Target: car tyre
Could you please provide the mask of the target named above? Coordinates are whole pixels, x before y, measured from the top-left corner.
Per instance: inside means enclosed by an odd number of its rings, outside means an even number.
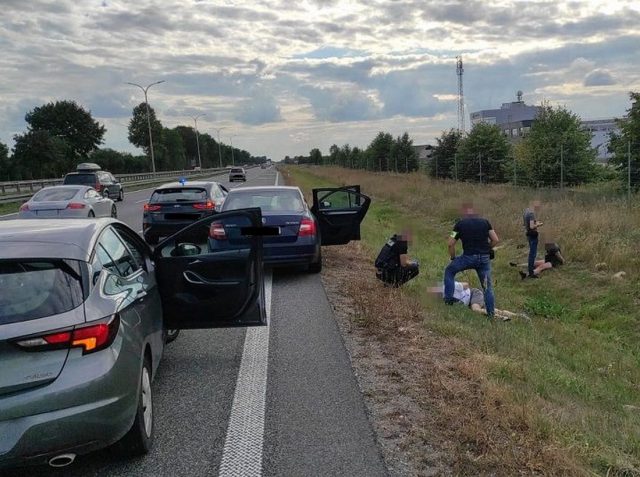
[[[318,260],[317,261],[310,264],[308,268],[309,273],[315,273],[313,274],[320,273],[322,270],[322,256],[321,251],[318,256]]]
[[[115,204],[113,204],[111,210],[111,217],[113,218],[117,218],[117,209]]]
[[[180,334],[180,330],[178,329],[166,329],[165,332],[165,344],[171,343],[172,342],[177,339],[178,335]]]
[[[124,199],[124,191],[121,189],[119,192],[118,196],[117,201],[122,202]]]
[[[88,218],[94,218],[95,216],[95,212],[94,214],[93,210],[90,210],[88,214]]]
[[[126,456],[137,456],[146,454],[152,447],[154,436],[154,424],[153,420],[154,416],[152,391],[151,386],[151,364],[149,358],[145,358],[140,376],[140,384],[138,398],[137,411],[132,426],[125,436],[117,443],[119,453]]]

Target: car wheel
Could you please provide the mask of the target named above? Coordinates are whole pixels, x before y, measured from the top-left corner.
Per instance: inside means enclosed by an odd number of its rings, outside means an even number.
[[[93,210],[90,210],[88,214],[88,218],[91,218],[95,217],[95,212],[94,214]]]
[[[177,329],[168,329],[166,330],[165,331],[165,343],[169,343],[175,340],[178,336],[181,330]]]
[[[119,451],[124,455],[131,456],[142,455],[148,453],[152,446],[154,434],[153,416],[153,401],[151,385],[151,366],[149,358],[145,358],[142,369],[140,381],[137,410],[132,426],[125,436],[118,443]]]
[[[124,191],[121,189],[118,196],[117,200],[121,202],[124,200]]]
[[[314,262],[309,265],[308,270],[311,273],[320,273],[322,270],[322,258],[321,251],[318,256],[318,261]]]
[[[113,204],[111,210],[111,217],[113,218],[117,218],[117,209],[115,204]]]
[[[108,189],[104,189],[102,194],[104,198],[108,198],[110,197]]]

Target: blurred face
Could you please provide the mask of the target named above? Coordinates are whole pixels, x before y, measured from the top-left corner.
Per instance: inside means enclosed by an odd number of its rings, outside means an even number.
[[[409,243],[413,242],[412,241],[413,234],[411,230],[407,229],[403,229],[401,233],[400,234],[400,239]]]
[[[475,215],[475,210],[472,202],[466,202],[461,205],[461,214],[465,216],[468,216]]]

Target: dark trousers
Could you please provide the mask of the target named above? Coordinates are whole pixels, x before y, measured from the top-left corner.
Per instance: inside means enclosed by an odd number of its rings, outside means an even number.
[[[494,316],[494,296],[491,275],[491,268],[490,255],[486,254],[472,255],[465,255],[463,254],[453,259],[445,269],[444,282],[444,301],[449,304],[454,303],[455,274],[465,270],[474,269],[477,274],[484,293],[485,307],[489,316]]]
[[[405,267],[400,266],[392,269],[384,270],[378,270],[376,274],[377,278],[387,285],[395,287],[399,287],[410,280],[416,277],[419,273],[419,265],[416,263],[412,263]]]
[[[533,275],[535,267],[535,262],[537,253],[538,239],[537,233],[535,236],[527,235],[529,245],[528,266],[528,271],[529,275]]]

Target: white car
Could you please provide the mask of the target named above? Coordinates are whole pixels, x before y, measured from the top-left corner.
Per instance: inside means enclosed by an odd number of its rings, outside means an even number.
[[[28,201],[21,206],[18,213],[18,218],[22,219],[39,218],[76,218],[109,217],[117,218],[117,209],[115,203],[112,199],[104,197],[91,187],[79,185],[61,185],[43,188],[39,191]]]

